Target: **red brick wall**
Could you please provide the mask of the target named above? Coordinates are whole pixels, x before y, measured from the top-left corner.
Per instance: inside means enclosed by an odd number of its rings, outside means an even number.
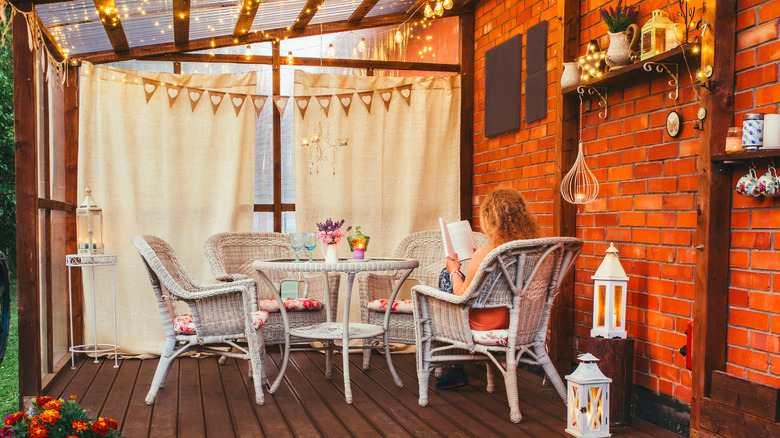
[[[733,197],[730,265],[729,320],[727,359],[727,371],[731,374],[780,387],[780,283],[780,203],[778,199],[752,198],[734,193]],[[736,60],[735,123],[740,127],[743,114],[750,112],[777,113],[779,109],[778,60],[780,56],[780,40],[778,36],[778,17],[780,13],[780,1],[752,1],[740,1],[737,19],[737,51]],[[748,169],[743,166],[736,166],[733,174],[734,184]],[[759,176],[767,171],[767,161],[757,161],[756,165]]]

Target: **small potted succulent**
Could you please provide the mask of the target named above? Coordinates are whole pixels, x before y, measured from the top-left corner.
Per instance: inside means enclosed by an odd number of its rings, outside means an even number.
[[[631,64],[631,52],[636,50],[636,46],[639,41],[639,28],[635,23],[638,17],[638,7],[635,5],[623,5],[622,0],[618,0],[616,8],[609,7],[600,9],[600,15],[607,26],[610,43],[606,53],[606,63],[612,69]]]

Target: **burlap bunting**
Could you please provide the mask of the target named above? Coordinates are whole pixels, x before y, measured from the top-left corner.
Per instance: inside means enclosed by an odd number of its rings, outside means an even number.
[[[267,96],[252,96],[252,101],[256,111],[256,116],[259,117],[262,111],[267,99]]]
[[[209,98],[212,107],[214,115],[223,101],[226,93],[224,92],[219,92],[211,90],[208,90]]]
[[[393,88],[389,88],[387,89],[383,89],[377,90],[378,93],[380,97],[384,103],[386,110],[389,110],[390,102],[392,98],[392,96]]]
[[[150,79],[142,78],[144,92],[145,94],[147,104],[157,89],[158,85],[158,82]]]
[[[328,117],[329,109],[331,101],[331,95],[320,95],[322,96],[317,96],[316,99],[325,114],[326,117]]]
[[[229,98],[233,106],[237,117],[238,116],[245,101],[247,96],[246,94],[229,93]]]
[[[187,92],[190,101],[191,107],[193,113],[199,103],[203,94],[204,90],[190,88]]]
[[[284,115],[287,105],[289,98],[290,97],[284,96],[274,96],[273,99],[274,102],[281,115]]]
[[[410,103],[411,98],[412,86],[411,84],[407,84],[409,85],[400,86],[396,88],[399,93],[404,100],[407,104],[408,106],[412,105]]]
[[[166,84],[166,93],[168,97],[169,102],[169,106],[171,108],[180,95],[182,90],[184,87],[178,85]]]
[[[350,107],[352,103],[352,94],[354,93],[346,93],[344,94],[338,94],[337,97],[343,108],[345,112],[345,115],[348,116]]]
[[[357,93],[359,97],[361,102],[365,105],[369,113],[371,112],[371,106],[373,98],[373,91],[368,91],[366,92],[359,92]]]
[[[295,99],[296,105],[298,108],[300,112],[302,118],[305,118],[305,114],[309,104],[310,98],[310,96],[305,96],[301,97],[296,97]]]

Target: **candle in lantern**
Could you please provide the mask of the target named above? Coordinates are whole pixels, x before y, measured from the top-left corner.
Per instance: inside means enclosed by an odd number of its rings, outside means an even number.
[[[362,234],[358,225],[356,228],[356,233],[353,235],[348,237],[347,240],[353,253],[353,260],[365,260],[365,252],[370,239],[370,237]]]

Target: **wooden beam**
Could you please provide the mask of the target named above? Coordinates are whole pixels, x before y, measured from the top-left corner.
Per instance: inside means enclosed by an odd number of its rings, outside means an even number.
[[[54,352],[53,343],[53,316],[52,257],[52,215],[50,209],[44,209],[43,214],[43,219],[39,238],[43,245],[42,263],[44,280],[41,286],[42,297],[45,304],[45,331],[46,347],[45,374],[52,373],[54,364],[53,359]],[[39,175],[43,188],[43,198],[51,199],[51,168],[50,139],[50,113],[49,109],[50,97],[47,78],[44,74],[43,81],[39,85],[38,91],[42,91],[40,112],[41,116],[41,145],[46,145],[39,150],[41,166]],[[48,59],[42,61],[47,63]]]
[[[274,212],[275,206],[272,204],[255,204],[253,211],[256,212]],[[295,204],[281,203],[281,211],[285,212],[289,212],[296,211]]]
[[[571,95],[564,95],[561,90],[560,81],[557,81],[556,106],[556,130],[553,211],[553,235],[558,236],[576,236],[576,210],[574,205],[563,200],[560,190],[562,179],[574,163],[577,150],[578,118],[578,97]],[[563,282],[552,310],[552,318],[554,322],[550,324],[550,355],[560,375],[570,374],[573,360],[574,288],[574,277],[573,272]],[[554,20],[549,24],[558,26],[557,61],[556,76],[562,69],[563,62],[575,59],[579,50],[580,2],[572,0],[566,0],[558,2],[558,16],[563,20]]]
[[[284,28],[259,32],[253,32],[241,37],[229,36],[224,36],[194,40],[182,45],[177,45],[173,43],[165,43],[133,48],[126,52],[105,51],[73,55],[72,58],[87,61],[95,64],[142,58],[150,56],[203,50],[262,42],[282,40],[287,37],[300,37],[349,31],[391,25],[398,25],[405,22],[410,18],[405,14],[401,13],[372,17],[366,17],[358,23],[351,23],[345,20],[335,22],[325,23],[321,26],[308,26],[300,31],[294,31]],[[455,8],[445,11],[445,16],[455,16],[471,12],[473,8]]]
[[[56,39],[45,24],[36,13],[34,18],[37,20],[39,28],[43,37],[44,44],[45,44],[49,52],[54,58],[55,60],[59,62],[65,59],[66,57]]]
[[[318,11],[324,0],[307,0],[307,2],[291,28],[291,30],[296,31],[300,31],[304,29]]]
[[[100,17],[109,40],[115,52],[125,52],[130,50],[122,25],[116,5],[114,0],[93,0],[98,14]]]
[[[361,21],[373,8],[377,4],[379,0],[363,0],[362,2],[348,19],[347,21],[351,23],[357,23]]]
[[[701,17],[709,24],[703,36],[701,65],[714,67],[708,90],[701,87],[701,105],[708,113],[699,139],[698,178],[696,249],[698,249],[694,271],[694,326],[691,419],[691,435],[700,429],[702,400],[710,394],[712,374],[714,370],[725,370],[726,360],[726,342],[728,327],[728,305],[731,199],[731,172],[714,163],[711,157],[723,151],[728,127],[732,125],[733,111],[736,39],[736,28],[737,0],[704,0]]]
[[[236,37],[248,34],[251,28],[256,15],[257,10],[262,0],[243,0],[239,15],[233,34]]]
[[[461,102],[460,121],[460,201],[461,219],[471,220],[473,208],[473,168],[474,94],[474,43],[475,30],[474,13],[461,15],[459,19],[460,34],[459,57],[461,64],[460,68],[461,86],[460,98]]]
[[[28,47],[28,24],[23,14],[14,14],[13,21],[14,133],[15,138],[16,216],[17,276],[19,344],[19,388],[20,402],[26,397],[39,395],[41,387],[41,357],[39,272],[38,211],[37,204],[38,174],[37,113],[35,55]],[[32,4],[16,4],[22,12],[32,11]]]
[[[321,58],[300,58],[296,57],[294,65],[355,68],[369,68],[395,70],[431,71],[448,72],[459,72],[461,67],[457,64],[446,64],[366,60]],[[255,55],[248,57],[244,55],[208,54],[173,54],[171,55],[162,55],[140,58],[141,61],[191,62],[210,63],[257,64],[273,65],[273,56],[259,56]]]
[[[405,11],[404,15],[409,16],[417,12],[428,0],[417,0]]]
[[[190,18],[191,13],[190,8],[190,0],[173,0],[173,20],[174,40],[175,44],[179,45],[186,44],[189,40]]]
[[[79,72],[77,67],[68,67],[67,72],[67,79],[64,85],[64,142],[65,146],[64,155],[65,177],[65,200],[70,207],[68,220],[66,226],[66,254],[77,254],[77,239],[75,207],[80,202],[77,184],[78,166],[79,114]],[[83,344],[83,301],[81,269],[75,269],[70,273],[72,296],[71,312],[73,325],[69,328],[72,332],[76,345]]]
[[[274,232],[282,232],[282,199],[281,183],[282,179],[281,164],[282,159],[281,132],[281,114],[274,101],[270,102],[273,112],[272,116],[273,154],[273,174],[274,178],[273,195],[273,200]],[[272,96],[279,96],[281,92],[281,77],[280,72],[281,68],[280,43],[276,41],[272,43],[273,68],[272,69]],[[295,146],[295,139],[293,139],[293,146]]]

